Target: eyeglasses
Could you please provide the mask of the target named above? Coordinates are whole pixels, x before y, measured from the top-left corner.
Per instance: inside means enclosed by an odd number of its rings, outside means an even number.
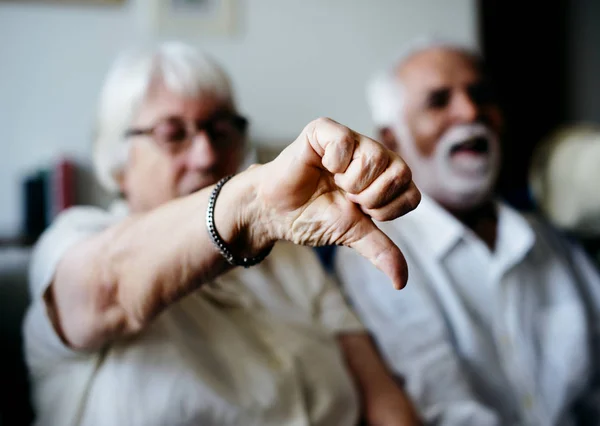
[[[186,149],[197,134],[202,131],[205,131],[210,140],[212,145],[217,149],[225,149],[240,142],[242,137],[247,129],[248,123],[247,119],[241,116],[233,114],[220,114],[208,120],[189,121],[177,116],[164,118],[152,127],[143,129],[129,129],[125,134],[126,138],[144,135],[150,136],[163,148],[173,153]]]

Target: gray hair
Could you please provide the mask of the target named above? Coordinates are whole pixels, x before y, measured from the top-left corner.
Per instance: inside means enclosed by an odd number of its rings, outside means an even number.
[[[159,79],[171,91],[179,95],[192,96],[212,96],[235,108],[232,90],[229,78],[222,68],[207,55],[186,44],[178,42],[166,42],[153,47],[124,52],[117,59],[108,73],[100,95],[94,139],[93,159],[96,176],[103,187],[112,193],[119,192],[119,187],[116,177],[122,170],[127,160],[128,148],[124,135],[147,95],[151,84],[155,79]]]
[[[479,51],[465,45],[444,39],[432,37],[421,37],[408,43],[388,66],[376,73],[368,82],[366,88],[366,95],[372,118],[376,126],[380,128],[390,126],[399,120],[403,107],[403,87],[396,75],[398,70],[402,68],[411,58],[420,53],[433,49],[446,49],[463,53],[479,62],[481,58]]]

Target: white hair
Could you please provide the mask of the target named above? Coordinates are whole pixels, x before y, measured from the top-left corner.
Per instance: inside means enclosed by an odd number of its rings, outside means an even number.
[[[124,52],[115,61],[106,78],[100,95],[94,139],[93,157],[96,176],[104,188],[113,193],[118,192],[119,188],[116,177],[122,170],[127,160],[128,146],[124,136],[140,107],[146,98],[152,82],[158,79],[171,91],[178,95],[193,96],[212,96],[235,109],[231,84],[225,71],[207,55],[186,44],[179,42],[166,42],[153,47]]]
[[[397,77],[397,73],[411,58],[420,53],[433,49],[446,49],[463,53],[478,60],[481,58],[478,51],[465,45],[448,40],[434,37],[422,37],[409,42],[389,65],[375,74],[368,82],[366,88],[366,95],[373,122],[379,128],[390,126],[400,121],[403,107],[403,89],[402,84]]]

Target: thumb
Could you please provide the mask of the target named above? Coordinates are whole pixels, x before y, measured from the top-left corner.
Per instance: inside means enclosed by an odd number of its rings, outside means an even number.
[[[365,229],[360,236],[348,246],[355,250],[385,274],[392,280],[394,287],[398,290],[404,287],[408,279],[408,269],[405,258],[399,248],[370,220],[365,218],[365,222],[361,228]]]

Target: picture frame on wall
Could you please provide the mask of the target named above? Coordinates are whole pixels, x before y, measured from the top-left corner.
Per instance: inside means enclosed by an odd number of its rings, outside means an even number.
[[[0,3],[23,4],[51,5],[62,5],[77,6],[81,5],[85,6],[90,5],[94,6],[98,5],[119,6],[125,4],[126,0],[0,0]]]
[[[149,29],[155,35],[175,37],[192,37],[200,35],[226,35],[234,33],[235,15],[234,6],[235,0],[148,0],[144,2]]]

